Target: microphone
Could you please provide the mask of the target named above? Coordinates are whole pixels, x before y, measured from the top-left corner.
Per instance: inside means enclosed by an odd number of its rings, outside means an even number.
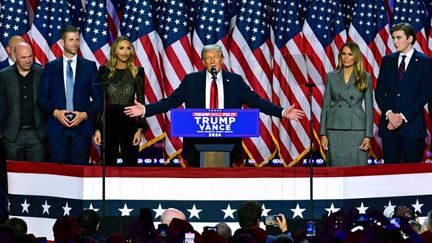
[[[211,73],[213,79],[216,79],[217,77],[217,73],[215,67],[211,67],[210,73]]]

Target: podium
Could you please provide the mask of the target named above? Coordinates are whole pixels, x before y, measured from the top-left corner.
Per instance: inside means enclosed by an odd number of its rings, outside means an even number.
[[[172,137],[202,138],[206,138],[206,142],[193,144],[200,155],[200,167],[231,167],[230,155],[235,145],[227,141],[227,143],[219,142],[225,138],[234,138],[255,137],[259,136],[259,109],[172,109],[170,114],[171,120],[171,130],[170,132]],[[218,139],[219,143],[211,143],[211,139]]]
[[[231,162],[230,159],[230,154],[234,147],[234,144],[194,144],[195,148],[200,152],[200,168],[225,167],[230,167]]]

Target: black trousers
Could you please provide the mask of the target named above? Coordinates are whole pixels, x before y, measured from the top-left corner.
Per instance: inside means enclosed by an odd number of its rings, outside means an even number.
[[[105,113],[105,133],[104,137],[105,141],[105,163],[109,166],[117,166],[117,158],[121,158],[124,166],[136,166],[138,157],[139,146],[133,146],[133,139],[138,127],[137,125],[136,118],[130,118],[124,114],[124,106],[114,105],[110,106],[107,106]]]

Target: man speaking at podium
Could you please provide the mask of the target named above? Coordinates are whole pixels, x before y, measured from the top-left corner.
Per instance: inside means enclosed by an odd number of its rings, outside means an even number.
[[[157,114],[166,112],[173,108],[177,108],[184,103],[186,108],[230,109],[241,109],[243,104],[253,108],[257,108],[265,114],[281,118],[298,119],[304,117],[304,112],[300,110],[295,109],[293,105],[285,108],[280,107],[261,97],[253,91],[243,80],[241,76],[227,71],[222,70],[224,58],[221,46],[216,44],[204,46],[201,54],[201,58],[206,70],[201,71],[188,74],[170,96],[155,103],[143,105],[136,101],[134,106],[125,107],[125,114],[132,117],[137,116],[142,116],[149,117]],[[231,154],[231,162],[239,162],[242,158],[242,142],[241,138],[184,138],[182,156],[191,167],[199,167],[200,160],[199,153],[193,144],[233,144],[235,145]]]

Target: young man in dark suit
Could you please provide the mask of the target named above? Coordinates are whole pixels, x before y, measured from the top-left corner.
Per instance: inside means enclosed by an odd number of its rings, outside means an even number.
[[[391,29],[394,45],[397,51],[383,58],[378,80],[376,91],[376,101],[382,113],[379,129],[379,135],[382,139],[384,163],[388,164],[399,163],[413,163],[421,161],[425,145],[426,127],[424,117],[423,108],[426,104],[431,96],[432,92],[432,59],[414,49],[413,46],[416,40],[416,34],[412,26],[407,23],[398,23]]]
[[[208,45],[203,48],[201,55],[202,61],[206,69],[202,71],[196,72],[186,75],[179,87],[173,91],[170,96],[152,104],[144,105],[137,103],[133,106],[125,107],[125,113],[130,116],[143,116],[147,117],[166,112],[173,108],[179,107],[183,102],[186,108],[215,108],[221,109],[226,108],[232,108],[241,109],[243,104],[253,108],[257,108],[265,114],[281,118],[298,119],[304,116],[303,111],[296,109],[292,106],[285,108],[280,107],[273,104],[269,101],[262,98],[257,94],[245,83],[240,75],[222,70],[224,59],[222,48],[218,45]],[[241,138],[184,138],[182,156],[188,162],[189,166],[199,167],[199,154],[194,145],[195,144],[235,144],[234,148],[231,154],[231,161],[237,162],[241,160],[242,152]],[[217,101],[210,101],[213,78],[214,74],[216,77]],[[218,104],[212,107],[212,103]],[[212,74],[212,69],[216,71]]]
[[[91,141],[91,137],[94,132],[94,121],[93,117],[102,107],[103,97],[101,88],[98,84],[97,73],[97,68],[95,62],[77,56],[79,45],[80,37],[78,29],[71,26],[62,30],[60,43],[64,46],[63,56],[45,65],[39,92],[38,103],[43,110],[48,114],[48,139],[51,155],[51,161],[61,163],[83,165],[89,164],[89,156]]]

